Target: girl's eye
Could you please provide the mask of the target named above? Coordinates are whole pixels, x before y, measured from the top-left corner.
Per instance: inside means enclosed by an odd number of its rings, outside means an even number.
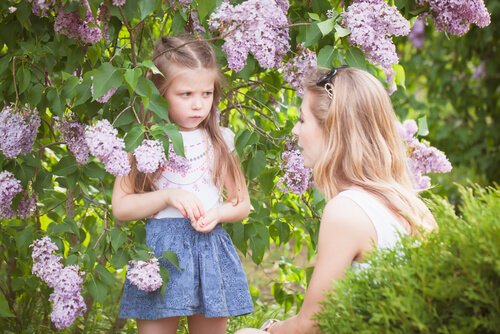
[[[301,117],[299,117],[299,121],[301,124],[304,123],[304,119]]]
[[[184,92],[179,95],[183,96],[190,96],[191,94],[191,92]]]
[[[209,96],[213,95],[213,92],[211,91],[206,91],[208,92],[204,92],[203,95],[208,97]]]

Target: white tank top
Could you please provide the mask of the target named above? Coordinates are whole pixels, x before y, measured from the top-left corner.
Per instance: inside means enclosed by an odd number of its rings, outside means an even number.
[[[182,189],[194,193],[199,199],[202,202],[205,212],[213,207],[222,203],[221,190],[213,183],[213,149],[208,137],[203,129],[197,129],[192,131],[180,131],[183,138],[185,156],[188,160],[188,166],[187,171],[183,172],[174,170],[167,165],[162,167],[162,172],[155,183],[157,189],[172,188]],[[174,218],[183,217],[180,211],[173,207],[168,207],[154,215],[157,218]],[[221,131],[224,139],[230,151],[234,151],[234,134],[230,129],[221,127]]]
[[[375,229],[377,236],[377,248],[392,248],[399,241],[401,237],[407,235],[408,233],[390,210],[373,195],[365,191],[354,189],[350,189],[340,192],[337,196],[347,197],[358,204],[369,218]],[[354,270],[367,267],[367,263],[355,261],[351,264]]]

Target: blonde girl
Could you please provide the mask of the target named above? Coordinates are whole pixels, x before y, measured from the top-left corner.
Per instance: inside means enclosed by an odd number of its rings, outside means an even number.
[[[404,145],[397,132],[397,120],[388,95],[379,81],[369,73],[355,68],[341,67],[329,71],[315,70],[305,84],[305,94],[301,105],[299,121],[292,130],[297,138],[307,167],[312,167],[316,186],[325,194],[327,201],[320,224],[317,258],[313,275],[307,290],[302,308],[296,316],[283,321],[270,320],[260,329],[242,329],[236,334],[266,333],[282,334],[317,333],[312,315],[320,311],[320,303],[335,280],[342,278],[347,269],[363,267],[366,253],[376,248],[392,247],[402,235],[433,229],[436,225],[433,216],[418,196],[407,169]]]
[[[178,125],[184,144],[185,158],[171,154],[167,163],[152,174],[139,173],[133,161],[133,171],[126,177],[117,177],[114,186],[112,204],[115,218],[125,221],[148,218],[146,226],[146,242],[159,257],[166,249],[175,252],[179,259],[180,271],[162,258],[159,262],[169,270],[170,276],[164,297],[159,291],[143,292],[126,280],[120,308],[120,318],[136,318],[139,334],[163,334],[176,333],[180,316],[187,316],[190,333],[199,334],[225,333],[227,317],[245,314],[254,311],[242,266],[229,236],[219,224],[238,221],[248,216],[250,205],[246,184],[238,161],[232,153],[234,149],[234,134],[230,129],[219,127],[216,107],[220,96],[222,76],[218,68],[214,51],[208,42],[195,40],[190,36],[161,38],[156,44],[153,56],[154,62],[161,73],[152,75],[151,79],[169,104],[168,113],[170,121]]]

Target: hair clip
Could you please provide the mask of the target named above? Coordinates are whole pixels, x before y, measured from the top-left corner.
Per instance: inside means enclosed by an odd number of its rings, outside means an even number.
[[[324,88],[327,93],[328,97],[332,100],[333,100],[333,91],[334,87],[332,83],[329,82],[324,85]]]

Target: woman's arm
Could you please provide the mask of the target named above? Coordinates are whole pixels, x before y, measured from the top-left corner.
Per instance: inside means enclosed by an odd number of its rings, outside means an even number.
[[[313,274],[307,290],[301,310],[296,316],[271,326],[270,332],[274,334],[292,334],[313,333],[317,331],[312,317],[321,310],[320,302],[325,299],[325,293],[332,289],[333,281],[342,278],[354,259],[363,252],[367,244],[371,244],[375,234],[372,224],[360,207],[348,198],[338,197],[329,201],[324,210],[319,233],[318,248],[318,255]]]
[[[115,181],[112,198],[112,208],[114,216],[118,219],[124,221],[143,219],[151,216],[169,206],[177,208],[184,216],[189,218],[194,222],[204,214],[203,206],[199,200],[195,195],[180,189],[163,189],[155,191],[138,194],[134,193],[132,185],[128,177],[117,177]]]

